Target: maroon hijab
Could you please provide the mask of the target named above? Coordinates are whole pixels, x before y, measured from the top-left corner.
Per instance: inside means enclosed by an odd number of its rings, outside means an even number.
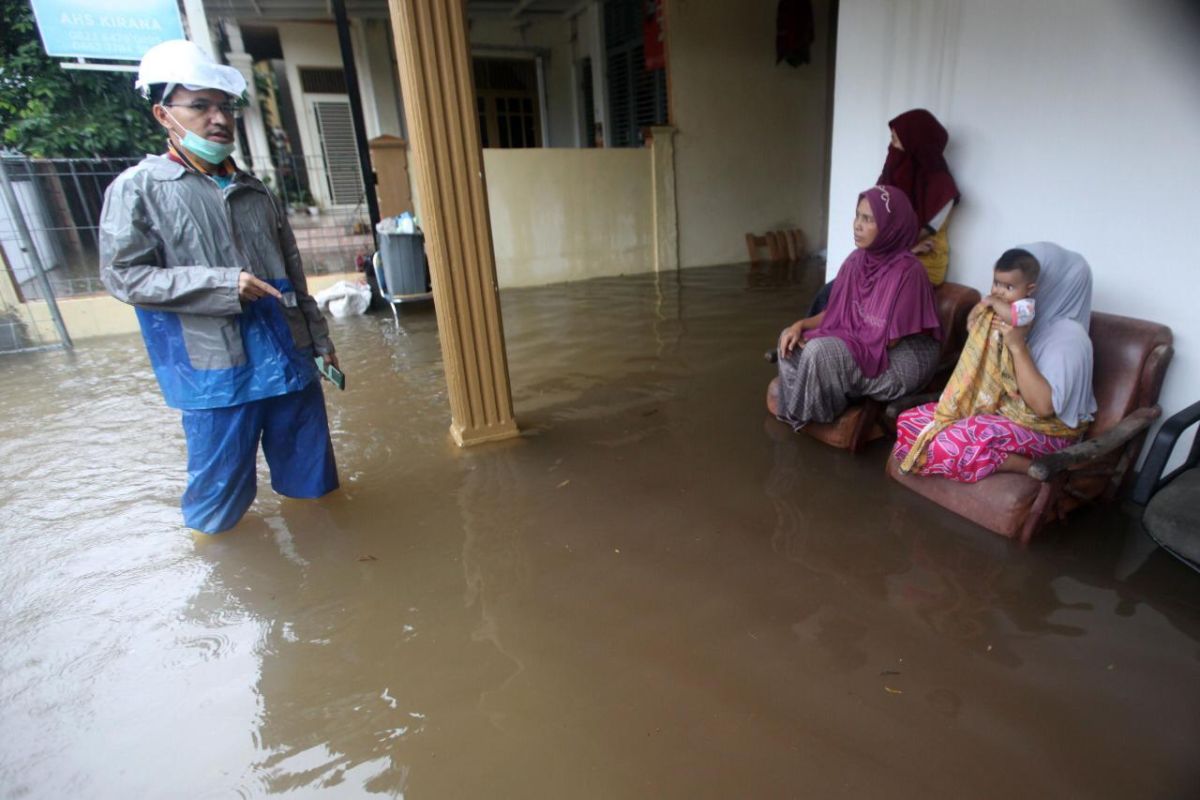
[[[897,116],[889,122],[889,127],[895,131],[904,150],[889,146],[884,166],[877,183],[897,186],[909,196],[915,208],[919,224],[926,226],[949,201],[959,199],[960,194],[943,155],[949,136],[945,129],[928,110],[914,109]]]
[[[917,240],[918,220],[907,196],[895,186],[876,186],[859,195],[859,200],[867,198],[879,229],[876,238],[867,248],[857,248],[844,262],[835,280],[822,324],[807,334],[806,338],[834,337],[844,341],[865,377],[874,378],[888,368],[888,343],[912,334],[927,333],[940,341],[941,331],[932,286],[921,263],[909,250]]]

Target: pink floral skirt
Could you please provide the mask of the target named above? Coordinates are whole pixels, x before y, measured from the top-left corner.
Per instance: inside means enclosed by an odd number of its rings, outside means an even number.
[[[1050,436],[1032,431],[1001,415],[984,414],[957,421],[940,432],[928,445],[928,458],[918,474],[941,476],[964,483],[976,482],[992,474],[1013,453],[1032,458],[1053,453],[1075,443],[1075,438]],[[922,430],[933,420],[936,403],[929,403],[903,412],[897,420],[897,438],[892,455],[898,460],[904,460]]]

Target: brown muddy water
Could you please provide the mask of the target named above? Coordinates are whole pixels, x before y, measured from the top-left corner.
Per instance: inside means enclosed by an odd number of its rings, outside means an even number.
[[[0,359],[0,793],[11,798],[403,796],[407,798],[990,797],[1186,798],[1200,795],[1200,577],[1143,544],[1131,516],[1114,507],[1084,512],[1025,551],[940,510],[885,479],[883,443],[854,458],[766,420],[762,396],[771,372],[759,356],[821,282],[815,268],[790,278],[727,267],[506,292],[502,300],[521,439],[460,452],[452,443],[432,310],[405,309],[400,330],[384,315],[333,323],[349,389],[326,394],[344,489],[320,502],[280,500],[265,482],[247,519],[219,538],[195,538],[180,525],[177,501],[184,484],[184,448],[177,413],[163,407],[138,336],[83,342],[73,355],[54,352]]]

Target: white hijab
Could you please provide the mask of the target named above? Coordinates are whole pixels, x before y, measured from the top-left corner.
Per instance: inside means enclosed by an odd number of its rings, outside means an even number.
[[[1090,266],[1081,255],[1049,242],[1039,242],[1020,246],[1036,258],[1040,266],[1040,275],[1037,282],[1035,319],[1028,337],[1030,353],[1039,371],[1051,387],[1054,412],[1062,422],[1071,427],[1092,419],[1097,407],[1093,389],[1093,353],[1088,331],[1091,316],[1092,280]]]

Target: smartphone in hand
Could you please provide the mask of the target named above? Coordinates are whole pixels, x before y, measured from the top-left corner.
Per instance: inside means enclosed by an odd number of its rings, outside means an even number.
[[[329,363],[322,356],[316,356],[315,362],[320,373],[329,381],[337,386],[339,390],[345,390],[345,375],[341,370]]]

